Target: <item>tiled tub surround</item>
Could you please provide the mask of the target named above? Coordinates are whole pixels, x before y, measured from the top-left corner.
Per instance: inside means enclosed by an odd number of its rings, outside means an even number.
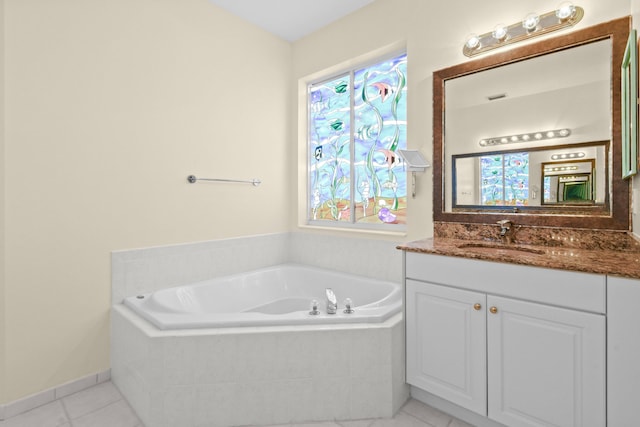
[[[392,242],[370,238],[327,236],[313,233],[293,232],[226,239],[167,246],[116,251],[112,253],[112,304],[120,303],[127,296],[149,293],[154,291],[285,263],[298,263],[383,280],[402,283],[402,256]]]
[[[111,349],[112,379],[147,427],[257,425],[280,424],[295,422],[391,417],[408,398],[408,389],[404,381],[404,326],[401,313],[382,323],[320,326],[295,326],[195,329],[160,331],[121,304],[124,297],[152,292],[171,287],[288,262],[305,264],[398,283],[402,281],[402,256],[393,243],[376,239],[326,236],[312,233],[285,233],[182,245],[114,252],[112,256],[112,332]]]
[[[177,331],[160,331],[122,305],[115,305],[112,311],[112,379],[146,427],[262,425],[300,422],[392,417],[409,398],[404,379],[404,328],[401,313],[383,323],[321,326],[197,329]]]
[[[595,231],[585,230],[564,230],[524,227],[516,231],[514,244],[502,244],[497,240],[498,230],[497,226],[466,224],[446,224],[436,227],[436,237],[399,245],[398,248],[407,251],[502,262],[548,268],[618,276],[640,279],[640,244],[631,234],[620,232]]]

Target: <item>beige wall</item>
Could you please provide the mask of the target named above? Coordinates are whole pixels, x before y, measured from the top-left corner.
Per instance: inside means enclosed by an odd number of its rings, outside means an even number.
[[[109,367],[110,250],[287,231],[289,185],[283,160],[287,155],[291,45],[201,0],[6,0],[6,159],[1,170],[6,171],[6,274],[5,291],[7,391],[1,401],[10,401]],[[258,189],[249,185],[186,183],[187,174],[203,177],[259,178],[264,182]]]
[[[462,53],[462,46],[467,35],[473,32],[478,33],[489,31],[499,23],[512,24],[533,10],[542,13],[555,9],[560,2],[556,0],[526,0],[515,3],[508,0],[494,0],[490,2],[471,2],[464,0],[449,0],[436,3],[422,0],[378,0],[362,10],[295,43],[294,48],[294,84],[304,87],[300,80],[304,81],[308,76],[317,76],[337,64],[348,64],[352,58],[373,56],[370,53],[383,46],[405,45],[408,53],[408,147],[421,150],[431,161],[432,155],[432,71],[469,60]],[[418,174],[418,198],[409,200],[408,215],[408,234],[401,239],[412,240],[431,235],[433,226],[432,204],[433,170],[429,169],[426,174]],[[594,24],[629,15],[630,5],[629,0],[614,0],[607,2],[596,0],[581,0],[578,4],[585,9],[585,17],[576,28],[584,28]],[[302,141],[305,134],[304,123],[305,115],[301,113],[297,116],[299,127],[291,131]],[[299,183],[297,205],[304,204],[303,191],[305,187],[304,176],[299,174],[296,178]],[[302,143],[297,146],[300,151],[298,159],[299,164],[304,164],[304,147]],[[298,209],[299,217],[304,210]]]
[[[0,0],[0,403],[5,400],[6,387],[5,374],[5,300],[4,296],[5,278],[5,183],[4,131],[5,127],[4,122],[4,20],[4,0]]]

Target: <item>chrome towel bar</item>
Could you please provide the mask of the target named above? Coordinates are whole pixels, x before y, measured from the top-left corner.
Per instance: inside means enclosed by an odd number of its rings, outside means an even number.
[[[187,178],[188,182],[193,184],[197,181],[208,181],[221,182],[244,183],[249,183],[255,186],[259,186],[261,183],[260,179],[244,180],[225,179],[209,178],[198,178],[194,175],[189,175]]]

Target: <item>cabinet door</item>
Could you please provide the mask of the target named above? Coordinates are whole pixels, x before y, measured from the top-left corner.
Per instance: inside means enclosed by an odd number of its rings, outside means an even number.
[[[510,427],[555,426],[572,427],[576,426],[599,427],[605,426],[605,316],[491,296],[487,296],[487,304],[490,312],[487,316],[488,344],[488,407],[489,417]]]
[[[479,293],[460,290],[443,286],[407,280],[406,285],[407,371],[407,382],[413,385],[482,415],[486,415],[486,312],[485,307],[486,295]]]

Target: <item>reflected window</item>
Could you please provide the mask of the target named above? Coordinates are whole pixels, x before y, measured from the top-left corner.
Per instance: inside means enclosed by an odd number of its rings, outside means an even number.
[[[529,152],[523,152],[521,153],[495,154],[481,157],[480,161],[481,187],[481,204],[485,206],[524,206],[528,205],[529,195]]]

